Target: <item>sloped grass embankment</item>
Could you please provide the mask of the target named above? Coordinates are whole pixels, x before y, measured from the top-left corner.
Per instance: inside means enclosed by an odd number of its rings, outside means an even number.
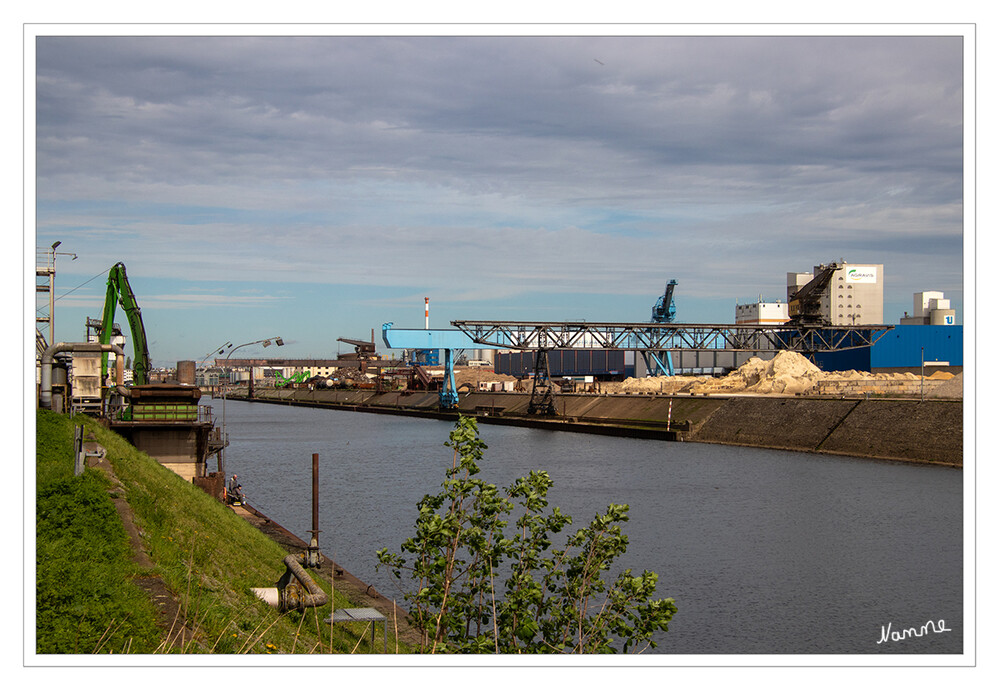
[[[39,411],[37,417],[36,653],[353,653],[381,652],[381,640],[371,649],[371,634],[358,624],[356,629],[322,622],[330,616],[331,606],[281,614],[252,595],[251,587],[272,587],[286,570],[282,560],[288,553],[233,512],[93,420]],[[80,478],[73,475],[73,432],[75,423],[83,423],[105,449],[118,484],[100,470],[88,468]],[[133,579],[158,575],[179,601],[182,620],[157,623],[157,610]],[[144,568],[134,562],[127,534],[111,499],[114,493],[127,499],[153,568]],[[353,604],[314,573],[313,578],[332,598],[337,609]],[[181,646],[166,643],[184,624],[189,629]],[[389,650],[405,651],[389,640]]]

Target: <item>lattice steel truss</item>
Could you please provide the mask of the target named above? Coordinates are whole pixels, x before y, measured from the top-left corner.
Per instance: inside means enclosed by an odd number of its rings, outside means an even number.
[[[643,351],[683,350],[725,351],[729,352],[789,350],[806,354],[866,347],[871,346],[894,326],[887,325],[843,326],[783,326],[722,324],[538,322],[478,321],[451,321],[453,325],[476,343],[501,348],[522,350],[553,349],[617,349]]]

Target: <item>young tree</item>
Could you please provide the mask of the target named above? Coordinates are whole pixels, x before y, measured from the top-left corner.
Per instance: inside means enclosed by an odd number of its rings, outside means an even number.
[[[454,459],[439,494],[425,496],[419,503],[414,535],[401,544],[402,552],[412,554],[412,561],[384,549],[378,550],[379,567],[386,566],[401,580],[405,570],[414,588],[406,593],[411,620],[423,633],[423,651],[431,653],[593,653],[640,652],[656,645],[652,638],[656,631],[665,631],[677,609],[672,599],[653,599],[658,576],[647,570],[636,576],[626,569],[610,584],[602,578],[629,542],[620,525],[628,520],[628,506],[611,504],[603,514],[597,514],[588,525],[567,536],[563,548],[555,547],[551,537],[573,522],[556,507],[548,511],[547,491],[554,485],[547,472],[533,471],[503,491],[477,477],[486,444],[479,439],[476,419],[461,416],[445,445],[454,449]],[[510,534],[505,533],[515,506],[519,511]]]

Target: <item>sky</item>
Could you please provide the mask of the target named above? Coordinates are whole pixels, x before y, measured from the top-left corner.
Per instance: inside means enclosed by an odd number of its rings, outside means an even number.
[[[405,36],[37,36],[34,45],[34,237],[26,240],[27,252],[58,242],[55,341],[84,341],[86,317],[101,317],[109,268],[123,262],[142,314],[154,366],[205,359],[220,346],[282,336],[284,348],[245,347],[241,356],[328,357],[354,349],[337,338],[366,339],[388,321],[400,328],[423,328],[425,297],[430,297],[430,327],[449,328],[451,320],[646,322],[668,280],[675,279],[679,323],[734,323],[736,303],[786,298],[786,274],[833,261],[884,264],[884,322],[897,324],[918,291],[942,290],[964,321],[966,89],[964,42],[957,26],[952,35],[760,36],[605,35]]]

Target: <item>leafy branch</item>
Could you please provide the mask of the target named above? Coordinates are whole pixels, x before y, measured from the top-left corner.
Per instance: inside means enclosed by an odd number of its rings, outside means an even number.
[[[564,547],[557,549],[552,538],[573,523],[558,507],[548,509],[548,493],[554,484],[546,471],[533,471],[503,490],[477,477],[486,446],[479,437],[475,418],[460,417],[445,445],[453,449],[453,460],[438,494],[424,496],[419,503],[414,536],[402,542],[401,553],[412,555],[412,560],[383,548],[377,552],[380,567],[387,567],[400,580],[405,572],[413,588],[405,594],[412,623],[423,632],[422,651],[433,653],[587,653],[640,652],[655,646],[654,633],[666,630],[677,609],[672,599],[654,599],[658,576],[647,570],[636,577],[629,568],[608,584],[603,575],[626,550],[629,541],[620,526],[628,520],[628,506],[612,504],[585,527],[566,537]],[[506,534],[514,510],[519,510],[511,537]],[[506,574],[499,591],[496,583],[500,573]]]

